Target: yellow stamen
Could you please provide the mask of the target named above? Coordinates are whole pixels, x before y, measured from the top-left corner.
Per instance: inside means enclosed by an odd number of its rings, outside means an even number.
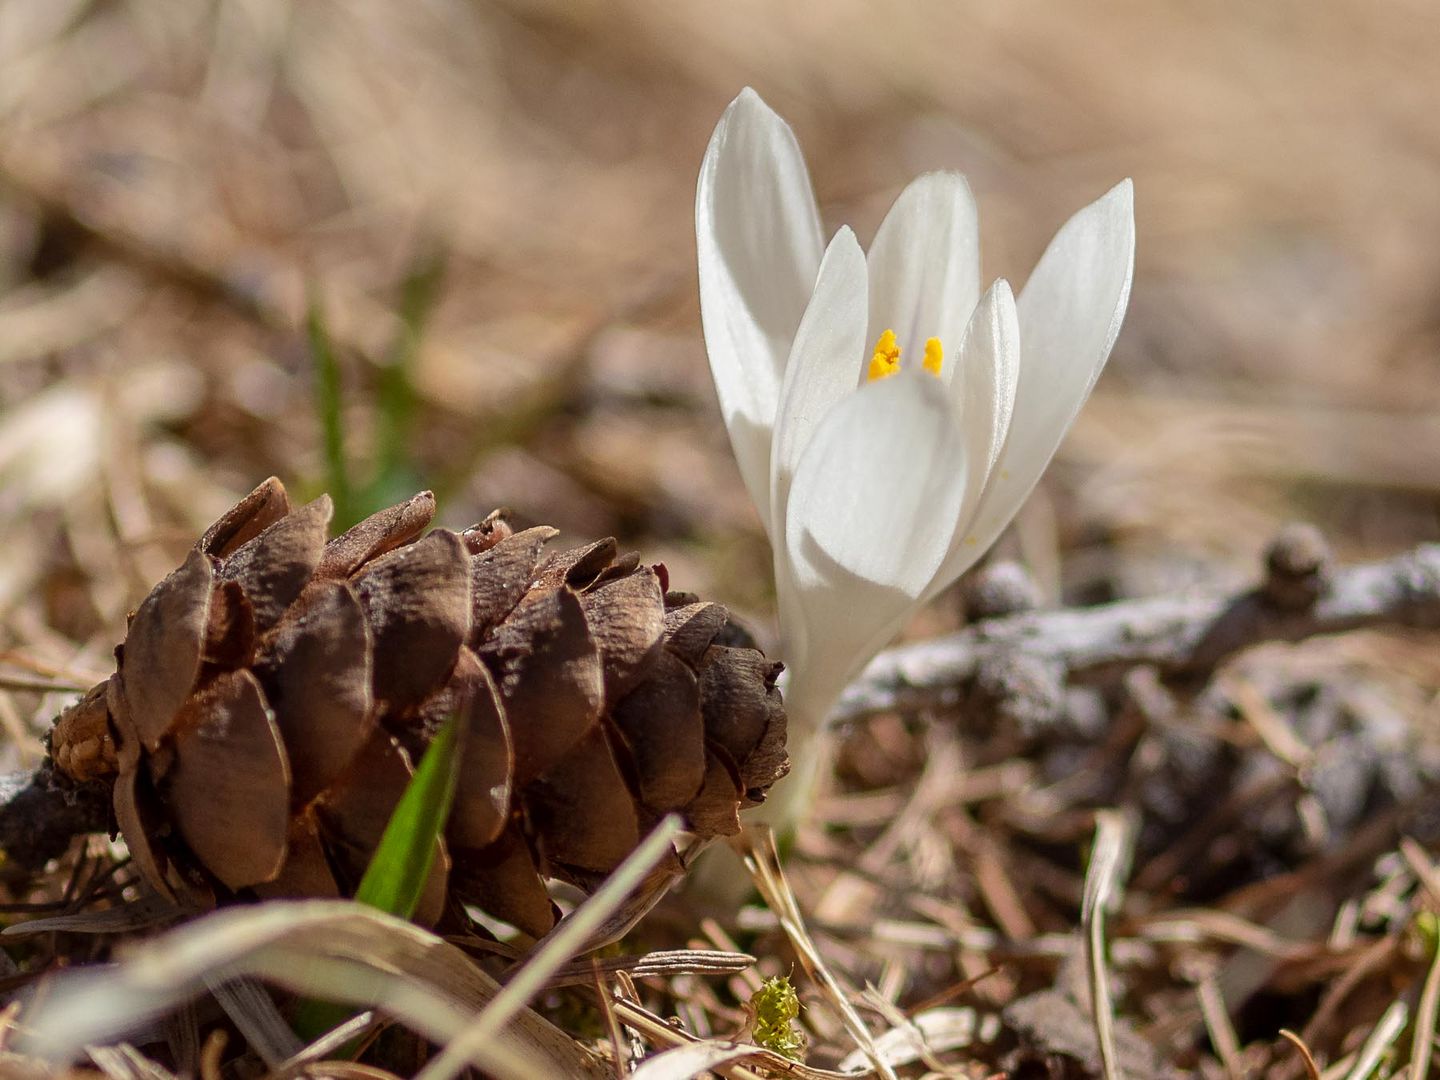
[[[869,365],[867,379],[873,381],[888,377],[899,371],[900,350],[896,343],[896,336],[893,330],[887,328],[877,341],[873,355]]]
[[[923,365],[926,370],[938,377],[941,373],[943,358],[943,350],[940,340],[934,336],[926,340],[924,352]]]
[[[867,372],[867,381],[873,381],[895,375],[900,369],[901,350],[898,346],[896,336],[892,329],[886,329],[878,338]],[[922,365],[925,370],[938,377],[941,373],[943,361],[943,347],[939,338],[931,337],[925,343]]]

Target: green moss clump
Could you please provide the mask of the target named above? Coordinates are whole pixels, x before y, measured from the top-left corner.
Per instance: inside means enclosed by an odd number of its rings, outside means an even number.
[[[752,1016],[752,1038],[757,1045],[796,1061],[803,1060],[806,1044],[805,1034],[794,1025],[800,1010],[799,998],[788,977],[778,976],[766,980],[750,998],[749,1009]]]

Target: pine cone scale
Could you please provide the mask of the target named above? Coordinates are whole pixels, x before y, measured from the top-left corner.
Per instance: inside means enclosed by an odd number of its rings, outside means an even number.
[[[452,889],[496,917],[535,937],[543,936],[555,924],[557,912],[536,866],[536,854],[522,832],[518,822],[512,821],[493,843],[479,850],[456,850]]]
[[[264,634],[274,627],[314,575],[324,549],[328,524],[334,512],[329,496],[322,496],[269,526],[222,561],[220,576],[239,584],[250,604],[257,634]]]
[[[536,585],[548,587],[567,585],[578,593],[595,584],[601,573],[613,564],[617,555],[617,544],[613,538],[605,538],[583,547],[552,555],[539,566],[536,575]]]
[[[662,592],[657,573],[645,567],[586,592],[582,598],[586,619],[601,659],[605,702],[615,704],[635,688],[653,663],[661,647],[664,629]]]
[[[286,843],[286,857],[281,872],[270,880],[252,886],[252,891],[262,898],[309,897],[335,900],[343,895],[336,881],[312,810],[304,812],[292,820]]]
[[[705,759],[705,770],[700,790],[686,807],[686,814],[694,830],[710,835],[725,836],[737,834],[740,828],[738,812],[741,790],[733,767],[725,762],[722,757],[707,748]]]
[[[469,558],[462,542],[454,532],[436,530],[416,542],[384,554],[358,571],[352,580],[373,636],[374,681],[380,698],[391,711],[400,712],[417,706],[443,686],[454,666],[457,651],[464,641],[469,627]]]
[[[285,745],[290,749],[292,776],[291,800],[297,806],[306,804],[337,780],[374,729],[371,668],[372,644],[364,611],[350,586],[343,581],[317,581],[306,589],[277,629],[267,661],[256,669]]]
[[[770,786],[773,770],[784,757],[783,748],[767,738],[776,727],[777,699],[770,692],[778,675],[778,667],[752,649],[716,645],[705,654],[707,661],[700,685],[701,708],[710,747],[723,749],[728,761],[734,763],[742,791]]]
[[[272,477],[263,483],[228,511],[206,531],[195,547],[202,552],[223,559],[265,529],[291,512],[291,505],[286,491],[278,479]]]
[[[466,726],[463,754],[450,821],[449,835],[458,846],[481,848],[495,841],[503,831],[509,818],[513,790],[514,748],[499,693],[487,669],[468,648],[461,648],[454,679],[460,690],[456,697],[467,704],[462,715]]]
[[[431,522],[436,508],[434,493],[424,491],[404,502],[363,520],[326,545],[316,572],[318,578],[347,578],[367,563],[388,552],[415,540]]]
[[[701,714],[699,683],[691,668],[666,648],[657,659],[653,676],[619,703],[613,713],[615,724],[633,761],[639,792],[646,807],[656,814],[681,810],[699,794],[705,775],[704,721]]]
[[[728,622],[728,612],[720,605],[707,602],[689,602],[667,610],[664,617],[664,630],[668,649],[693,669],[700,669],[706,651]]]
[[[149,751],[156,751],[194,685],[200,669],[206,637],[215,570],[207,557],[194,551],[183,565],[160,582],[136,611],[129,628],[120,663],[131,720],[139,737]]]
[[[506,537],[474,558],[472,562],[472,619],[470,644],[474,647],[507,618],[530,588],[543,545],[557,535],[557,530],[546,527],[537,527]]]
[[[272,879],[280,870],[285,858],[289,827],[290,775],[285,750],[257,679],[246,669],[221,675],[202,692],[191,697],[177,719],[174,764],[161,780],[163,795],[173,811],[185,842],[228,888],[237,889]]]
[[[603,874],[613,870],[640,841],[640,822],[606,736],[597,724],[539,779],[525,790],[525,810],[539,838],[540,853],[557,868],[571,868]]]
[[[603,702],[603,669],[580,602],[573,592],[559,586],[532,590],[481,649],[480,655],[495,675],[514,744],[516,784],[524,784],[538,777],[560,760],[597,722]]]

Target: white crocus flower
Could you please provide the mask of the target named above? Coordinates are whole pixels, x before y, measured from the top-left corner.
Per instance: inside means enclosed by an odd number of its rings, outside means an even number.
[[[919,606],[956,580],[993,543],[1031,491],[1092,388],[1118,335],[1130,291],[1134,246],[1132,188],[1128,179],[1073,217],[1054,238],[1017,300],[1003,279],[981,294],[977,213],[967,182],[955,172],[922,175],[900,194],[866,254],[847,227],[825,245],[815,198],[794,133],[748,88],[728,107],[709,144],[699,179],[696,210],[701,309],[713,377],[738,463],[773,545],[792,737],[803,745],[820,727],[842,690]]]

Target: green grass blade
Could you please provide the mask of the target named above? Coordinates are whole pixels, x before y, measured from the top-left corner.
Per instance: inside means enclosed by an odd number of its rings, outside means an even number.
[[[354,899],[392,915],[408,919],[413,915],[433,864],[437,838],[442,834],[453,801],[462,753],[462,722],[458,713],[446,721],[431,743],[393,813],[363,877]],[[354,1009],[328,1001],[308,1000],[298,1004],[292,1023],[297,1033],[309,1043],[351,1017]],[[344,1049],[336,1057],[348,1056]]]
[[[348,528],[358,520],[345,450],[343,419],[343,396],[339,367],[319,299],[312,294],[307,311],[306,326],[315,382],[315,402],[322,433],[326,473],[326,489],[330,493],[334,506],[334,521],[338,532]]]
[[[356,900],[398,917],[409,919],[415,911],[433,863],[437,838],[442,834],[453,800],[460,764],[461,720],[457,714],[446,721],[431,743],[393,813],[357,890]]]
[[[444,255],[432,251],[423,253],[415,259],[401,287],[399,310],[400,329],[377,372],[376,467],[374,478],[367,491],[367,500],[378,508],[409,496],[417,487],[413,437],[417,400],[414,384],[414,363],[425,328],[438,298],[445,271]]]

